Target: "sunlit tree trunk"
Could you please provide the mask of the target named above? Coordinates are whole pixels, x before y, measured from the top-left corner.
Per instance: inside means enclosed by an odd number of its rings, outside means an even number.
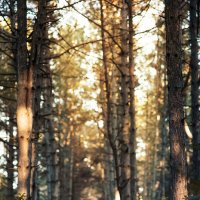
[[[169,124],[170,146],[170,153],[171,175],[171,187],[170,200],[181,200],[186,199],[187,195],[187,173],[186,162],[185,141],[184,118],[182,88],[183,88],[182,65],[182,51],[181,47],[182,45],[181,20],[183,9],[181,6],[183,6],[185,2],[181,0],[166,0],[165,3],[166,34],[166,60],[167,64],[168,84],[168,94],[169,116]]]
[[[118,133],[119,135],[118,124],[118,113],[117,113],[119,105],[118,99],[119,93],[118,95],[119,89],[119,85],[118,80],[120,75],[118,69],[115,67],[117,66],[113,66],[112,72],[111,83],[111,89],[110,93],[111,97],[111,129],[113,140],[113,141],[115,148],[110,157],[110,166],[111,174],[110,174],[112,178],[110,180],[110,199],[114,199],[114,196],[115,188],[117,185],[119,178],[119,154],[120,156],[119,148]],[[117,180],[117,181],[114,180],[118,179]]]
[[[196,179],[200,180],[200,148],[199,150],[200,142],[200,129],[199,98],[200,98],[199,93],[199,80],[198,73],[199,75],[198,54],[198,46],[197,35],[198,31],[197,6],[197,0],[190,0],[190,33],[191,53],[190,61],[191,75],[191,91],[192,111],[192,124],[193,144],[193,170],[192,175],[194,179]]]
[[[120,171],[119,188],[120,196],[122,200],[129,199],[131,199],[131,176],[130,155],[130,150],[129,131],[130,124],[129,115],[129,78],[128,57],[128,46],[127,42],[128,38],[128,31],[127,22],[128,12],[127,5],[123,0],[122,4],[121,13],[121,56],[121,65],[120,67],[122,71],[121,88],[122,101],[123,111],[122,127],[120,135],[120,149],[121,153],[120,158],[120,166],[121,170]]]
[[[18,147],[19,151],[18,158],[18,189],[17,191],[18,195],[24,195],[25,199],[28,197],[29,190],[30,168],[30,158],[29,154],[30,146],[30,142],[32,127],[32,72],[32,68],[27,67],[27,46],[26,42],[27,30],[27,11],[26,0],[18,0],[17,5],[18,26],[17,49],[17,56],[18,78],[17,103],[17,111],[16,115],[17,119],[18,141]]]
[[[109,190],[110,186],[110,172],[109,174],[110,166],[110,154],[109,156],[110,150],[110,146],[109,139],[108,134],[110,134],[110,120],[112,119],[107,119],[109,118],[111,113],[108,114],[108,108],[109,110],[111,109],[107,107],[109,106],[110,108],[110,94],[109,92],[110,88],[108,88],[108,77],[107,72],[108,68],[107,57],[107,52],[105,34],[104,30],[105,28],[104,14],[103,5],[103,1],[99,0],[100,5],[101,19],[101,31],[102,41],[103,61],[103,65],[100,70],[100,87],[101,91],[100,96],[100,102],[102,106],[104,126],[103,128],[104,136],[104,151],[105,149],[104,156],[104,198],[107,200],[111,200],[111,195]]]
[[[111,84],[113,88],[116,85],[112,85],[109,75],[109,70],[108,57],[107,59],[108,53],[108,47],[106,43],[105,23],[105,19],[104,14],[105,10],[103,10],[104,5],[102,0],[99,0],[100,5],[101,19],[101,32],[102,40],[103,62],[103,66],[100,73],[100,77],[101,97],[101,101],[103,113],[104,126],[105,142],[105,175],[106,188],[105,192],[105,196],[107,200],[111,200],[114,199],[114,190],[115,186],[114,173],[114,168],[116,173],[117,179],[118,181],[118,175],[117,152],[115,143],[113,142],[114,140],[115,135],[113,135],[113,121],[112,102],[111,91],[112,93]]]

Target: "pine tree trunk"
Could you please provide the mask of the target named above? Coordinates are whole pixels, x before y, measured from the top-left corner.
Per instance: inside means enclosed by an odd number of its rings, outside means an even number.
[[[127,200],[131,199],[131,177],[130,156],[130,150],[129,131],[130,124],[129,115],[129,78],[128,57],[128,46],[127,42],[128,38],[128,33],[127,20],[128,14],[127,5],[123,0],[121,11],[121,62],[121,66],[120,66],[123,73],[122,75],[121,84],[121,90],[123,111],[122,126],[121,132],[120,135],[120,149],[121,153],[120,158],[120,166],[121,170],[119,182],[119,190],[120,196],[122,200]]]
[[[8,127],[9,137],[8,148],[8,154],[6,167],[7,175],[7,190],[6,199],[9,200],[14,200],[14,190],[13,186],[14,182],[14,163],[13,165],[14,160],[14,156],[15,150],[14,151],[15,140],[13,132],[14,131],[13,128],[14,125],[13,122],[14,117],[13,112],[12,105],[9,105],[9,115],[8,113],[9,119],[9,123]]]
[[[34,99],[33,106],[34,115],[33,120],[33,130],[31,148],[31,172],[30,185],[31,183],[30,190],[31,188],[30,197],[31,199],[36,200],[38,199],[39,191],[38,170],[38,154],[39,152],[38,147],[39,131],[41,126],[40,121],[41,121],[40,112],[41,95],[42,75],[41,70],[43,66],[42,67],[42,63],[46,62],[44,60],[45,43],[44,32],[43,32],[46,28],[46,23],[43,22],[45,22],[47,17],[46,14],[46,0],[39,0],[38,4],[38,8],[37,19],[35,22],[33,30],[31,48],[30,65],[32,66],[33,70],[33,83],[34,87],[33,94],[33,101]]]
[[[193,144],[193,170],[192,178],[200,180],[200,147],[199,149],[200,143],[200,120],[199,101],[199,97],[200,99],[199,92],[199,82],[198,84],[199,79],[198,74],[199,74],[198,57],[198,46],[197,35],[198,31],[197,8],[197,0],[190,0],[190,32],[191,52],[190,62],[191,74],[191,91],[192,111],[192,124]]]
[[[52,115],[52,105],[53,101],[52,88],[52,80],[51,71],[47,56],[49,56],[49,49],[46,49],[45,57],[46,65],[44,65],[44,72],[45,70],[43,86],[44,84],[44,94],[43,92],[44,100],[44,107],[45,123],[45,134],[46,148],[47,158],[46,156],[47,162],[47,174],[48,200],[58,200],[59,196],[59,187],[60,189],[59,182],[58,159],[58,157],[56,151],[56,143],[54,129]],[[45,41],[48,42],[48,31],[46,30],[45,36]]]
[[[171,175],[172,176],[171,183],[171,187],[170,200],[181,200],[186,199],[187,195],[187,172],[186,163],[185,140],[184,120],[183,101],[183,97],[182,90],[183,86],[182,67],[182,51],[181,47],[182,45],[181,20],[183,7],[182,9],[181,7],[185,2],[181,0],[166,0],[165,3],[166,32],[166,60],[167,64],[168,84],[168,94],[169,116],[169,124],[170,146],[170,153]]]
[[[74,139],[75,135],[74,134],[74,129],[75,128],[71,127],[70,136],[70,156],[69,171],[69,194],[68,198],[69,200],[73,200],[74,197],[73,197],[74,177],[74,145],[75,145],[74,141],[75,137]]]
[[[114,178],[114,168],[117,178],[118,181],[119,179],[118,170],[117,153],[116,146],[114,142],[113,143],[115,135],[113,135],[113,117],[112,108],[111,108],[113,104],[110,102],[112,101],[111,96],[111,89],[110,84],[114,87],[116,87],[109,82],[110,81],[109,76],[109,72],[108,57],[107,59],[108,52],[106,44],[105,28],[105,20],[103,6],[103,1],[99,0],[100,5],[101,19],[101,32],[102,40],[103,62],[103,66],[100,73],[100,81],[101,95],[101,99],[103,114],[104,125],[105,139],[105,149],[106,153],[105,158],[105,174],[106,188],[105,195],[107,200],[110,200],[114,198],[114,187],[115,183]]]
[[[58,117],[59,115],[58,121],[58,125],[59,149],[59,178],[60,186],[59,191],[60,195],[59,200],[64,200],[68,199],[69,195],[69,184],[66,184],[66,180],[69,180],[69,158],[67,162],[66,159],[70,157],[70,149],[69,145],[65,144],[68,139],[69,129],[68,116],[69,111],[68,108],[67,103],[68,105],[68,83],[66,83],[66,87],[64,92],[63,97],[64,102],[63,105],[59,105],[58,108]],[[63,119],[63,112],[67,113],[66,114],[64,121]],[[60,85],[63,79],[60,79]],[[64,108],[65,108],[65,110],[61,109]]]
[[[58,173],[58,160],[56,152],[56,144],[54,131],[52,119],[52,96],[51,92],[52,88],[51,83],[50,73],[49,69],[46,69],[47,76],[44,85],[46,89],[44,93],[44,108],[46,117],[45,118],[45,129],[46,133],[45,134],[46,146],[47,158],[46,156],[47,162],[47,175],[48,193],[48,200],[57,200],[59,197],[59,192]]]
[[[161,121],[160,125],[161,133],[161,164],[160,181],[160,187],[161,193],[160,195],[163,200],[166,196],[166,166],[167,168],[166,164],[167,152],[166,150],[168,145],[167,144],[167,135],[166,120],[168,111],[167,108],[167,93],[166,80],[164,80],[164,85],[163,90],[163,105],[161,113]],[[166,76],[166,72],[164,72],[164,79],[165,79]]]
[[[14,164],[13,164],[15,157],[14,153],[15,155],[14,145],[16,145],[16,139],[13,133],[14,131],[14,117],[15,117],[14,113],[13,113],[16,108],[16,102],[14,105],[11,103],[9,103],[8,108],[9,123],[8,128],[9,134],[8,151],[7,168],[6,166],[7,172],[7,192],[6,196],[7,200],[14,200],[14,190],[13,186],[14,180]],[[10,26],[12,34],[12,36],[16,37],[16,19],[15,12],[16,8],[15,4],[15,0],[10,0],[10,16],[9,14],[10,22]],[[17,74],[17,47],[16,40],[13,40],[12,43],[12,64],[15,71]]]
[[[18,195],[23,195],[25,199],[29,196],[30,162],[30,156],[29,152],[30,148],[30,141],[32,129],[32,73],[32,69],[27,67],[27,47],[26,43],[27,29],[27,20],[26,15],[27,11],[26,0],[18,0],[17,5],[18,27],[17,55],[18,73],[18,80],[17,103],[17,111],[16,115],[17,119],[18,139],[19,152],[18,157],[18,192],[17,190]]]
[[[111,152],[110,161],[110,169],[114,172],[111,172],[110,187],[110,200],[114,199],[114,197],[115,187],[117,186],[119,178],[119,160],[120,154],[118,146],[119,146],[118,136],[119,132],[118,127],[118,117],[117,108],[119,107],[118,96],[119,88],[118,90],[119,85],[118,80],[120,75],[118,70],[115,65],[112,70],[111,85],[110,90],[111,100],[111,124],[110,130],[112,134],[114,150]],[[114,180],[118,179],[117,180],[117,181]]]
[[[133,25],[133,8],[132,1],[129,1],[128,6],[129,26],[129,65],[130,87],[130,106],[129,110],[130,116],[130,134],[129,138],[130,142],[130,156],[131,176],[131,200],[136,200],[137,193],[136,178],[136,137],[135,118],[135,97],[134,92],[135,88],[134,71],[133,44],[133,36],[134,32]]]

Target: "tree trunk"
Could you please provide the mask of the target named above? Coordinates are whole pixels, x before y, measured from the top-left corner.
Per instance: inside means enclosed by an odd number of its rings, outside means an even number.
[[[32,69],[27,67],[27,46],[26,42],[27,30],[27,16],[26,18],[27,11],[26,0],[18,0],[17,5],[18,27],[17,55],[18,79],[17,103],[17,111],[16,115],[17,119],[18,139],[19,152],[18,157],[18,190],[17,192],[19,196],[24,196],[25,200],[27,198],[29,193],[30,165],[30,157],[29,153],[30,147],[30,140],[32,129],[32,73]]]
[[[115,186],[114,176],[112,170],[116,169],[115,170],[117,182],[118,182],[119,178],[118,167],[118,157],[115,143],[113,142],[114,140],[115,135],[113,135],[114,131],[112,131],[113,127],[113,113],[111,107],[112,107],[111,98],[111,90],[110,86],[108,58],[107,59],[108,52],[106,44],[105,28],[105,20],[103,6],[103,1],[99,0],[100,5],[101,19],[101,32],[102,40],[103,62],[103,66],[100,72],[100,81],[101,95],[101,99],[103,114],[104,125],[105,143],[105,152],[109,154],[105,156],[105,170],[106,178],[105,176],[107,187],[106,194],[106,198],[107,200],[115,198],[114,197],[114,184]],[[111,84],[111,86],[116,87]],[[114,160],[114,163],[111,161]]]
[[[196,179],[200,180],[200,147],[199,149],[200,143],[200,126],[199,101],[199,82],[198,84],[199,79],[198,74],[199,74],[198,57],[198,46],[197,35],[198,31],[197,8],[197,0],[190,0],[190,32],[191,52],[190,62],[191,74],[191,91],[192,111],[192,124],[193,144],[193,173],[192,175],[193,179]]]
[[[13,114],[12,105],[9,105],[10,108],[8,108],[9,110],[9,115],[8,113],[9,119],[8,131],[9,136],[8,149],[8,154],[6,167],[7,173],[7,190],[6,199],[9,200],[14,200],[14,190],[13,186],[14,180],[14,163],[13,165],[14,159],[14,153],[15,153],[14,149],[15,141],[13,133],[13,125],[14,127],[13,120],[14,116]]]
[[[131,176],[131,200],[136,200],[137,193],[136,176],[136,137],[135,118],[135,97],[134,92],[135,88],[134,71],[133,44],[133,36],[134,32],[133,25],[133,8],[132,1],[129,1],[128,6],[129,26],[129,65],[130,87],[130,106],[129,110],[130,116],[130,134],[129,138],[130,142],[130,156]]]
[[[128,57],[128,43],[127,45],[128,36],[127,32],[128,32],[127,22],[128,12],[127,8],[127,4],[123,1],[121,11],[121,63],[121,67],[120,65],[122,72],[121,89],[123,112],[122,127],[120,135],[120,149],[121,153],[120,158],[120,168],[121,168],[119,184],[119,190],[120,196],[122,200],[126,200],[131,199],[131,177],[130,156],[130,144],[131,146],[129,139],[130,134],[129,133],[130,122],[129,117],[129,78]]]
[[[75,146],[74,148],[75,142],[74,143],[75,137],[75,131],[73,127],[71,127],[70,136],[70,156],[69,171],[69,194],[68,198],[69,200],[73,200],[74,199],[73,195],[74,179],[74,150]]]
[[[58,157],[56,151],[56,143],[54,130],[52,116],[52,105],[53,101],[52,92],[52,80],[50,68],[48,61],[46,60],[47,63],[44,68],[45,73],[44,76],[45,76],[43,84],[44,84],[44,107],[45,123],[45,134],[46,148],[47,158],[46,156],[47,162],[47,176],[48,196],[48,200],[57,200],[59,197],[59,184],[58,163]],[[48,50],[47,48],[46,51],[45,56],[49,55]],[[48,37],[46,37],[46,42],[48,39]]]
[[[169,116],[169,124],[170,146],[170,152],[171,176],[171,187],[170,200],[182,200],[187,198],[187,173],[186,162],[185,141],[184,118],[182,89],[183,87],[182,66],[181,39],[182,41],[181,25],[182,7],[185,2],[181,0],[165,0],[166,37],[166,60],[167,64],[168,84],[168,94]]]
[[[163,106],[161,112],[161,121],[160,125],[161,133],[161,164],[160,181],[160,187],[161,193],[160,195],[162,199],[166,198],[166,169],[167,165],[166,164],[167,152],[166,150],[168,146],[167,139],[167,131],[166,122],[168,110],[167,107],[167,90],[165,76],[166,78],[166,71],[164,71],[164,76],[163,99]]]
[[[14,190],[13,186],[14,180],[14,165],[13,163],[14,159],[15,155],[14,157],[15,150],[14,149],[14,145],[16,145],[16,139],[13,133],[14,131],[14,119],[15,115],[13,112],[16,108],[16,102],[14,105],[11,103],[9,103],[8,106],[9,126],[8,124],[9,138],[8,154],[7,163],[7,182],[7,194],[6,196],[7,200],[13,200],[14,198]],[[10,24],[11,32],[12,36],[16,37],[17,33],[16,32],[16,21],[15,12],[16,8],[15,4],[15,0],[10,0],[10,17],[9,15],[10,20]],[[12,51],[11,49],[12,55],[12,64],[15,71],[17,74],[17,47],[16,40],[13,40],[11,46],[12,44]]]
[[[46,10],[47,4],[46,0],[39,0],[38,4],[38,8],[37,19],[35,22],[33,30],[31,47],[31,51],[30,64],[33,68],[33,80],[34,84],[33,97],[34,100],[33,105],[34,115],[33,128],[32,141],[31,148],[32,146],[31,171],[31,192],[30,196],[33,200],[37,200],[38,198],[39,187],[37,167],[38,163],[38,147],[39,131],[41,127],[40,120],[41,122],[40,112],[41,95],[42,75],[41,70],[43,67],[44,62],[45,64],[45,55],[46,41],[45,37],[44,32],[47,28],[47,24],[45,22],[47,19],[47,15]]]

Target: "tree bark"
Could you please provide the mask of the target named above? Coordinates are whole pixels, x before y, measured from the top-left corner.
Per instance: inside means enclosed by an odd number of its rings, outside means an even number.
[[[105,167],[106,167],[105,171],[106,177],[105,176],[107,187],[106,198],[107,200],[115,198],[114,197],[114,186],[115,184],[112,169],[113,171],[115,169],[116,179],[118,183],[119,178],[118,157],[117,153],[116,144],[113,142],[115,137],[113,129],[113,115],[111,93],[111,89],[110,85],[114,87],[116,86],[111,83],[110,83],[109,72],[108,57],[107,59],[108,54],[108,50],[106,45],[105,26],[105,20],[103,6],[103,1],[99,0],[100,5],[101,23],[101,34],[102,40],[103,62],[103,66],[100,73],[100,77],[101,97],[104,123],[105,145],[105,150],[109,155],[105,155]],[[114,159],[114,164],[115,168],[113,169],[113,166],[112,159]]]
[[[130,142],[130,156],[131,176],[131,200],[136,200],[137,195],[137,191],[136,178],[137,180],[136,173],[136,137],[135,118],[135,97],[134,92],[135,88],[134,71],[134,66],[133,47],[133,36],[134,32],[133,25],[133,8],[132,1],[129,1],[128,6],[129,27],[129,65],[130,87],[130,106],[129,110],[130,116],[130,134],[129,138]]]
[[[11,103],[9,103],[8,106],[9,126],[8,124],[9,138],[8,154],[7,163],[7,187],[7,193],[6,198],[9,200],[13,200],[14,198],[14,190],[13,186],[14,180],[14,166],[13,162],[15,158],[14,153],[15,155],[14,145],[16,145],[16,139],[13,133],[14,131],[14,119],[15,115],[12,111],[16,109],[16,103],[14,103],[14,105]],[[11,32],[12,36],[16,37],[16,17],[15,12],[16,8],[15,4],[15,0],[10,0],[10,14],[9,12],[10,24]],[[17,46],[16,41],[14,38],[11,45],[12,59],[12,64],[15,71],[17,74]]]
[[[29,193],[30,165],[30,156],[29,152],[30,148],[30,140],[32,129],[32,89],[32,68],[27,66],[27,46],[26,42],[27,30],[27,11],[26,0],[18,0],[17,5],[18,26],[17,55],[18,79],[17,103],[17,111],[16,115],[17,119],[18,139],[19,150],[18,159],[18,188],[17,192],[19,196],[24,196],[25,200],[27,198]]]
[[[44,110],[45,120],[44,118],[45,124],[45,134],[46,148],[47,158],[46,156],[47,162],[47,176],[48,196],[48,200],[57,200],[59,197],[59,188],[60,188],[59,184],[58,163],[58,157],[56,151],[56,143],[54,129],[52,115],[52,105],[53,101],[52,88],[52,80],[50,67],[48,62],[46,59],[47,65],[46,63],[45,68],[43,68],[45,72],[45,76],[43,84],[44,84]],[[50,50],[46,49],[46,51],[45,56],[49,55],[48,51]],[[46,41],[48,41],[48,37],[45,37]],[[47,33],[48,32],[44,33],[47,34]]]
[[[193,164],[193,173],[192,175],[193,179],[197,179],[200,180],[200,130],[200,126],[199,95],[199,82],[198,84],[199,79],[198,74],[199,74],[198,57],[198,43],[197,39],[198,33],[197,5],[197,0],[190,0],[190,36],[191,52],[190,59],[191,79],[191,93],[192,113],[192,124],[193,144],[193,160],[192,158]]]
[[[9,113],[8,111],[9,121],[8,129],[9,135],[8,150],[7,149],[8,153],[6,168],[7,174],[7,190],[6,199],[9,200],[14,200],[14,190],[13,186],[14,180],[14,163],[13,165],[14,159],[14,155],[15,151],[14,149],[15,141],[13,131],[14,124],[13,123],[14,114],[12,109],[12,105],[9,105]]]
[[[33,106],[34,114],[32,141],[31,145],[32,149],[31,168],[31,189],[30,196],[33,200],[37,200],[39,198],[38,195],[39,191],[38,172],[37,170],[38,166],[38,147],[39,131],[41,127],[40,121],[41,121],[40,113],[41,111],[40,105],[41,101],[41,95],[42,87],[41,89],[42,81],[42,75],[41,70],[43,67],[43,63],[45,63],[45,55],[46,41],[45,37],[44,32],[47,28],[47,24],[45,22],[47,19],[47,15],[46,10],[47,4],[46,0],[39,0],[38,4],[38,8],[37,19],[35,22],[33,30],[31,48],[30,65],[32,66],[33,70],[33,83],[34,87],[33,94],[33,101],[34,99]]]
[[[122,200],[126,200],[131,199],[131,181],[130,152],[129,129],[130,125],[129,114],[129,78],[128,57],[128,46],[127,42],[128,38],[128,33],[127,35],[128,30],[127,23],[128,11],[126,2],[122,1],[121,16],[121,49],[122,47],[121,54],[121,65],[120,67],[122,71],[121,88],[122,101],[123,111],[122,127],[120,135],[120,153],[121,151],[120,160],[120,173],[119,186],[119,190],[120,196]]]
[[[166,60],[167,64],[168,84],[168,94],[169,116],[169,124],[170,146],[170,152],[171,176],[171,185],[170,200],[182,200],[187,198],[187,170],[186,163],[185,140],[184,120],[183,101],[183,97],[182,90],[183,86],[182,67],[182,57],[181,48],[182,44],[181,42],[182,38],[182,34],[181,27],[182,7],[185,2],[181,0],[166,0],[165,3],[166,34]]]

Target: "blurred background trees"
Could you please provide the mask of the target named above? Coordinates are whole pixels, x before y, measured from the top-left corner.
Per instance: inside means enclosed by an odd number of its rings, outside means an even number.
[[[199,1],[195,0],[185,1],[176,0],[174,4],[161,1],[130,1],[102,0],[92,1],[80,0],[52,1],[1,0],[0,9],[0,148],[1,155],[0,166],[0,199],[66,200],[91,199],[111,200],[115,199],[148,200],[179,199],[176,188],[181,189],[191,198],[199,198],[200,193],[199,180],[200,171],[199,164],[199,100]],[[178,186],[176,178],[181,169],[188,185],[187,189]],[[179,128],[174,131],[172,125],[180,110],[179,126],[182,130],[181,137],[176,138]],[[176,154],[176,142],[183,144],[180,148],[183,156]],[[176,34],[179,32],[176,42],[172,43],[172,33]],[[176,106],[178,95],[182,100]],[[173,52],[177,47],[179,51]],[[178,27],[177,31],[172,31]]]

